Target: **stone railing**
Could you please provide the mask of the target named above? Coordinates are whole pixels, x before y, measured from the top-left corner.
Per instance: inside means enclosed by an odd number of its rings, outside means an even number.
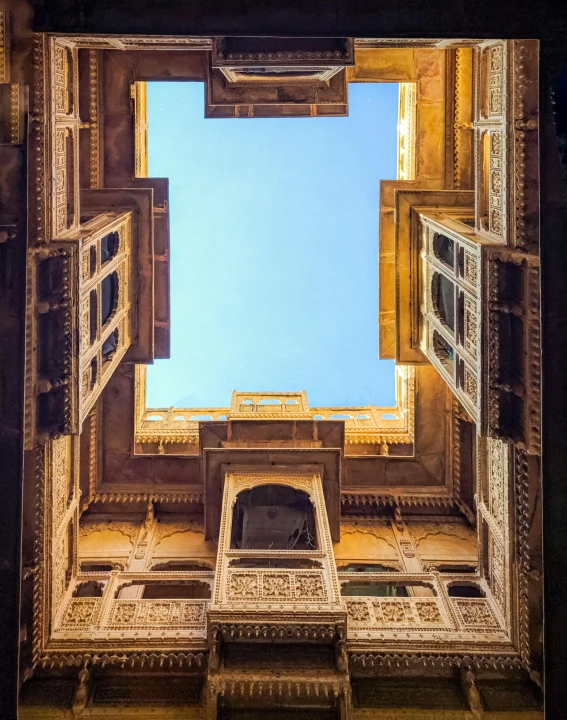
[[[149,642],[160,641],[177,644],[191,640],[204,641],[206,637],[206,624],[209,599],[165,599],[119,598],[120,589],[132,585],[181,583],[185,581],[197,581],[209,585],[212,591],[214,580],[214,572],[121,572],[113,571],[110,575],[102,573],[80,573],[72,584],[57,616],[53,636],[54,641],[76,640],[105,643],[110,640],[113,646],[132,640]],[[84,583],[95,583],[102,588],[102,597],[73,597],[73,593]]]
[[[510,641],[504,629],[504,622],[485,582],[476,576],[429,573],[414,574],[388,573],[339,573],[339,583],[344,587],[347,582],[359,585],[372,582],[389,586],[403,586],[409,589],[410,597],[387,597],[367,595],[343,596],[343,602],[347,610],[347,637],[349,641],[391,641],[397,639],[418,642],[422,640],[437,643],[457,638],[464,642],[495,644],[504,644]],[[484,596],[476,598],[452,597],[448,594],[450,585],[476,585]]]
[[[342,420],[345,424],[345,438],[347,444],[359,444],[366,443],[383,445],[385,455],[389,444],[407,444],[413,442],[413,415],[414,371],[411,366],[396,366],[396,388],[397,404],[393,407],[366,406],[309,408],[306,393],[233,393],[230,408],[202,408],[194,409],[162,408],[156,409],[138,408],[136,428],[136,444],[156,443],[161,446],[172,443],[196,444],[199,440],[199,423],[204,422],[262,418],[270,419],[287,418],[314,420]],[[139,385],[145,384],[144,370],[138,367]]]
[[[321,570],[292,570],[288,571],[264,569],[252,570],[234,570],[230,569],[227,573],[227,586],[225,596],[227,602],[247,602],[252,601],[260,607],[265,604],[270,605],[275,603],[279,605],[321,603],[330,603],[330,590],[324,574]]]

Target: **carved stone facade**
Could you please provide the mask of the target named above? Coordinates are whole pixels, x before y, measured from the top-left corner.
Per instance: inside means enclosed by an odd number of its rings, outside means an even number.
[[[539,521],[540,385],[538,189],[538,45],[536,41],[254,39],[24,34],[0,15],[0,77],[8,96],[10,145],[26,136],[28,162],[24,495],[21,649],[21,717],[107,717],[112,702],[122,718],[139,716],[138,697],[151,716],[228,719],[241,712],[266,718],[274,707],[312,712],[317,718],[434,717],[475,717],[511,697],[509,717],[541,717],[541,525]],[[380,354],[397,361],[397,407],[310,408],[305,393],[234,393],[229,408],[189,410],[146,408],[144,364],[169,354],[169,242],[167,181],[147,178],[146,80],[180,79],[205,82],[207,117],[345,115],[349,82],[400,82],[398,180],[382,183],[380,197]],[[0,226],[0,248],[12,238],[14,222]],[[18,55],[24,46],[33,66],[28,72]]]

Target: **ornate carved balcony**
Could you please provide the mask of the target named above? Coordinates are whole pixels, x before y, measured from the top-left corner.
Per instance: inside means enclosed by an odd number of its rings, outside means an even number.
[[[191,646],[194,650],[204,644],[206,637],[206,614],[210,600],[201,598],[120,598],[121,591],[128,586],[139,585],[165,590],[170,586],[191,585],[212,587],[214,575],[213,571],[187,572],[176,571],[128,572],[113,571],[109,573],[85,572],[79,573],[67,592],[56,618],[52,639],[54,651],[69,642],[87,644],[100,650],[111,648],[116,651],[127,646],[134,640],[148,649],[159,643],[170,648]],[[81,597],[82,588],[91,588],[90,592],[99,596]]]
[[[323,492],[320,477],[316,474],[242,472],[226,474],[214,596],[208,615],[210,641],[213,647],[211,661],[213,667],[219,662],[219,642],[249,641],[323,643],[328,645],[344,642],[345,626],[345,612],[341,603]]]
[[[504,440],[518,442],[531,452],[537,452],[540,441],[539,405],[540,401],[539,361],[540,345],[538,288],[539,284],[539,269],[537,256],[494,244],[471,230],[456,218],[438,213],[421,214],[420,252],[422,264],[422,283],[421,314],[423,319],[421,345],[425,353],[451,387],[473,420],[479,423],[480,432]]]

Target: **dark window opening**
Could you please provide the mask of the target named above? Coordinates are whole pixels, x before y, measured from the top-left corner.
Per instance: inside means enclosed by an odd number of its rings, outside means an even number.
[[[467,598],[484,598],[485,596],[484,592],[477,585],[464,583],[462,584],[455,584],[448,587],[448,594],[450,597]]]
[[[37,424],[39,429],[54,432],[63,432],[64,428],[64,392],[63,388],[58,388],[47,393],[39,394],[37,401],[37,409],[38,413]]]
[[[117,328],[107,337],[102,346],[102,354],[105,361],[111,361],[118,346],[119,334]]]
[[[101,265],[107,262],[117,255],[119,244],[119,233],[115,231],[104,236],[101,240]]]
[[[210,572],[211,568],[201,564],[181,561],[166,561],[168,562],[159,563],[151,567],[152,571],[200,572]]]
[[[243,491],[238,495],[233,511],[231,548],[244,549],[303,550],[314,550],[317,546],[316,527],[313,506],[307,493],[287,486],[273,485],[265,485]]]
[[[291,569],[301,570],[310,569],[320,569],[322,566],[320,562],[307,558],[290,559],[264,558],[239,558],[230,561],[230,567],[245,568],[268,568]]]
[[[37,369],[39,374],[50,378],[62,374],[65,366],[65,349],[66,347],[64,325],[65,319],[65,311],[57,310],[40,315],[38,319]]]
[[[454,268],[455,254],[454,241],[441,233],[435,232],[433,236],[433,251],[436,257],[449,266]]]
[[[472,573],[476,573],[476,567],[471,565],[438,565],[436,569],[440,572],[455,574]]]
[[[453,283],[443,275],[439,273],[434,273],[431,282],[431,295],[434,308],[436,312],[445,325],[454,331],[455,327],[455,295]]]
[[[64,262],[62,257],[57,256],[48,258],[39,264],[37,274],[37,287],[38,299],[43,300],[48,300],[56,296],[60,296],[62,292]]]
[[[208,583],[195,580],[178,580],[169,582],[163,581],[150,582],[146,581],[134,582],[124,586],[118,591],[117,597],[120,598],[122,590],[131,586],[143,586],[141,599],[211,599],[211,587]]]
[[[436,331],[433,332],[433,351],[442,364],[446,366],[452,372],[454,361],[454,350],[444,338]]]
[[[388,584],[379,582],[365,581],[360,581],[352,581],[342,584],[341,591],[341,595],[349,597],[354,596],[393,597],[409,597],[408,588],[402,585]]]
[[[97,367],[98,363],[96,358],[91,359],[90,369],[91,373],[90,380],[90,385],[91,389],[96,385],[97,379]]]
[[[101,563],[102,564],[87,562],[83,562],[81,565],[81,572],[111,572],[113,569],[113,565]]]
[[[338,572],[376,573],[385,572],[399,572],[396,568],[389,567],[381,564],[373,563],[375,564],[357,563],[350,563],[346,565],[338,568]]]
[[[117,273],[113,272],[104,278],[101,283],[101,303],[102,317],[101,321],[103,326],[109,321],[116,310],[118,305],[119,286]]]
[[[89,321],[90,325],[90,342],[91,344],[96,340],[98,327],[98,299],[97,295],[96,290],[91,290],[90,295],[89,305],[90,315]]]
[[[96,246],[92,245],[89,250],[89,254],[90,276],[92,276],[96,273],[97,261],[97,255]]]

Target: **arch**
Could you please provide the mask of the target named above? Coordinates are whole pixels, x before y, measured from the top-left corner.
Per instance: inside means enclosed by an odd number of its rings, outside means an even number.
[[[288,484],[273,482],[275,483],[258,485],[239,491],[233,507],[231,541],[231,548],[239,549],[308,550],[317,548],[317,531],[313,504],[308,492],[294,488]]]
[[[485,598],[486,594],[478,584],[465,581],[455,581],[447,583],[447,589],[449,597],[468,598]]]
[[[103,327],[114,315],[117,309],[119,300],[119,281],[117,272],[115,271],[104,277],[101,283],[101,323]]]
[[[102,345],[101,351],[103,356],[105,360],[111,360],[118,346],[119,340],[119,332],[117,327],[113,332],[111,332]]]
[[[441,363],[441,364],[445,366],[451,371],[454,364],[454,348],[435,330],[432,337],[433,343],[433,347],[432,348],[434,353]]]
[[[117,255],[120,242],[120,235],[116,230],[107,234],[101,238],[101,266]]]
[[[92,580],[83,582],[77,584],[72,594],[72,597],[102,597],[106,583]]]
[[[449,267],[454,268],[455,256],[455,243],[453,239],[439,232],[435,232],[433,235],[432,249],[434,254],[438,259]]]
[[[434,312],[449,329],[454,332],[455,326],[455,287],[453,282],[444,275],[438,272],[434,272],[431,279],[431,299]]]

